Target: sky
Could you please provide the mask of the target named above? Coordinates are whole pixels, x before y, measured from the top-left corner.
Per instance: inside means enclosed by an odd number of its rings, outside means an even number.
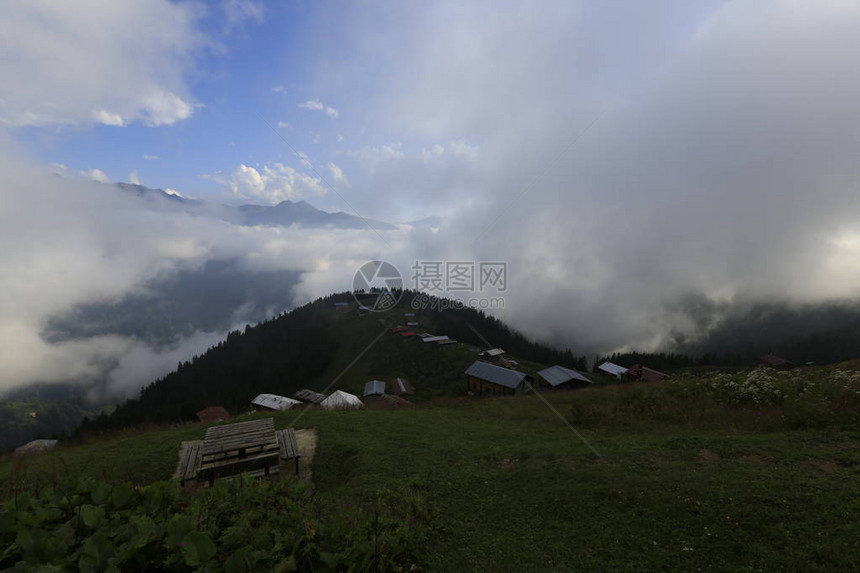
[[[83,305],[118,301],[150,291],[153,281],[229,259],[249,273],[299,271],[300,277],[283,308],[347,288],[356,269],[366,260],[389,259],[407,276],[414,261],[505,261],[509,286],[497,314],[532,337],[585,352],[661,348],[677,334],[694,335],[703,325],[689,310],[761,300],[804,302],[856,298],[860,293],[860,195],[856,191],[860,137],[859,4],[841,1],[772,1],[430,2],[426,3],[263,1],[82,0],[77,2],[11,1],[0,24],[0,263],[0,389],[42,381],[107,379],[126,393],[224,336],[222,330],[196,330],[162,347],[127,333],[110,332],[57,342],[45,333],[52,320]],[[302,199],[319,208],[398,224],[438,216],[436,227],[401,224],[394,231],[251,228],[177,214],[152,213],[104,191],[104,182],[132,182],[215,203],[269,205]],[[237,326],[247,319],[237,307],[229,316]]]

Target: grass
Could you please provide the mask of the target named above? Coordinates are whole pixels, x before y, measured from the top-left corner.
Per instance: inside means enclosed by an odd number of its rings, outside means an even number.
[[[489,399],[441,398],[411,409],[332,412],[312,410],[303,415],[297,426],[318,428],[319,442],[313,470],[316,510],[349,528],[356,506],[371,516],[382,492],[398,492],[406,516],[421,516],[418,556],[433,571],[706,570],[843,571],[860,569],[860,536],[856,516],[860,514],[860,427],[854,402],[841,403],[842,394],[816,394],[833,369],[812,369],[802,372],[811,382],[799,400],[793,395],[769,404],[734,403],[711,389],[705,372],[678,377],[671,384],[627,385],[545,394],[555,412],[534,396]],[[28,460],[25,468],[0,462],[0,478],[20,488],[71,474],[146,482],[171,476],[180,440],[201,439],[205,426],[193,425],[175,429],[143,429],[121,433]],[[809,424],[793,423],[811,402],[818,413]],[[297,412],[274,413],[277,428],[290,424]],[[601,456],[597,458],[565,422],[571,422]],[[795,380],[778,381],[796,390]],[[820,401],[830,414],[820,418]]]

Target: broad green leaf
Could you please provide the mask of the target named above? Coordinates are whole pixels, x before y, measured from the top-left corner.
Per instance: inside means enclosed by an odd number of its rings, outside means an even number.
[[[89,504],[84,504],[79,509],[82,521],[88,527],[93,528],[100,524],[104,518],[104,510],[100,507]]]
[[[216,547],[208,535],[198,531],[192,531],[185,537],[183,550],[186,564],[192,567],[200,566],[215,556],[216,552]]]
[[[136,501],[137,495],[133,488],[130,484],[124,483],[114,487],[111,495],[113,506],[118,509],[123,509],[129,507]]]

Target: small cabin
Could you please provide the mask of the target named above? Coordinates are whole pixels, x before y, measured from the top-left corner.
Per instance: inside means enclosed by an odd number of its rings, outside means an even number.
[[[655,382],[664,380],[670,378],[669,375],[653,369],[638,364],[628,368],[627,375],[630,381],[634,381]]]
[[[758,358],[759,365],[779,370],[784,370],[794,368],[796,365],[792,362],[779,356],[772,354],[768,354]]]
[[[228,411],[224,408],[220,406],[210,406],[196,413],[198,420],[203,423],[209,423],[229,420],[231,417]]]
[[[525,393],[532,378],[524,373],[481,361],[475,361],[464,373],[466,377],[469,391],[479,395],[489,394],[494,395],[517,395]]]
[[[380,396],[385,394],[386,388],[386,383],[383,381],[377,380],[373,380],[365,383],[363,397],[376,396]]]
[[[593,383],[585,375],[575,370],[569,369],[559,365],[555,365],[538,372],[537,382],[542,388],[549,389],[571,389],[584,388],[589,386]]]

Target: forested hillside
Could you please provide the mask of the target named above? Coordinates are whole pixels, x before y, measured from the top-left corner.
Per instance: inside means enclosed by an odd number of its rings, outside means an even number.
[[[176,370],[142,389],[140,396],[121,405],[111,414],[83,421],[82,431],[124,427],[144,423],[167,423],[195,419],[195,413],[206,406],[220,405],[235,413],[248,408],[251,399],[260,392],[289,395],[302,388],[321,390],[336,382],[333,387],[359,392],[365,381],[374,378],[387,380],[397,376],[408,376],[419,388],[418,399],[464,393],[462,372],[488,344],[501,347],[522,362],[520,369],[533,372],[545,365],[557,364],[584,369],[586,357],[577,357],[569,350],[558,350],[529,340],[497,319],[469,308],[415,310],[410,306],[414,292],[405,291],[398,307],[387,312],[361,314],[350,293],[341,293],[320,299],[270,320],[229,334],[226,339],[200,356],[178,365]],[[390,327],[418,320],[417,331],[446,335],[465,344],[442,347],[400,337],[390,331]],[[336,301],[351,302],[347,308],[335,308]]]

